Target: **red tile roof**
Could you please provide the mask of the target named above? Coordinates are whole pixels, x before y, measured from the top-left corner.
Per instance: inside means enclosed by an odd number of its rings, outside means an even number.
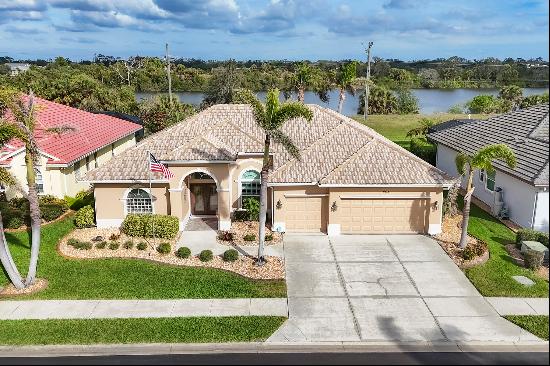
[[[35,102],[38,106],[36,113],[37,124],[35,131],[35,135],[40,151],[51,156],[46,164],[71,164],[96,151],[103,147],[115,142],[140,130],[142,126],[122,119],[102,114],[96,114],[46,100],[35,96]],[[2,155],[6,155],[24,146],[20,140],[11,140],[2,150]],[[59,134],[48,132],[47,129],[60,126],[70,127],[74,130]],[[7,164],[10,159],[1,159],[0,164]]]

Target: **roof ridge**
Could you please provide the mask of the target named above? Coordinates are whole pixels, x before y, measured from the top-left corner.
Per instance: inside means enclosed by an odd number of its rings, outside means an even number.
[[[243,129],[238,125],[234,123],[229,120],[227,120],[226,123],[227,123],[234,127],[238,130],[240,131],[254,140],[261,144],[265,143]]]
[[[321,182],[334,173],[341,170],[345,166],[350,163],[358,157],[361,153],[372,145],[374,145],[375,142],[380,141],[376,138],[373,138],[367,142],[359,149],[350,156],[340,164],[333,169],[327,174],[318,181]]]

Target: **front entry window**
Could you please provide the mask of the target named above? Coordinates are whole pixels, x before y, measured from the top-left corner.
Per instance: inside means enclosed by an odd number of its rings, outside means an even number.
[[[153,212],[152,207],[152,203],[151,196],[148,192],[143,189],[132,189],[128,194],[126,200],[126,209],[128,214],[149,214]]]
[[[260,173],[254,170],[248,170],[243,173],[241,179],[241,198],[243,203],[246,198],[251,198],[253,197],[259,199],[260,195]]]

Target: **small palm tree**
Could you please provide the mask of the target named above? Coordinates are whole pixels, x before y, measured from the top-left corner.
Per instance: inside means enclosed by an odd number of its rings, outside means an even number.
[[[279,90],[273,89],[267,92],[265,105],[261,103],[251,91],[247,90],[243,90],[238,93],[236,100],[242,103],[249,104],[252,108],[255,121],[265,134],[262,170],[261,171],[260,194],[259,235],[259,243],[257,264],[261,265],[265,263],[263,254],[265,235],[265,228],[267,209],[267,184],[270,166],[270,149],[272,140],[279,143],[294,157],[300,159],[299,151],[292,141],[281,129],[284,124],[289,121],[296,118],[303,118],[308,121],[311,121],[313,117],[313,112],[302,103],[298,102],[286,102],[281,104],[279,101]]]
[[[301,62],[287,80],[287,86],[284,91],[285,97],[289,97],[292,91],[296,93],[298,101],[304,103],[305,91],[309,89],[315,92],[323,102],[328,102],[329,98],[330,83],[324,79],[318,69],[312,68],[308,63]]]
[[[471,198],[474,189],[473,184],[474,171],[484,170],[490,173],[495,171],[492,161],[496,159],[503,160],[510,168],[514,168],[516,164],[516,158],[512,150],[506,144],[494,144],[482,148],[473,155],[469,155],[464,153],[459,153],[456,157],[455,161],[458,173],[463,176],[467,174],[468,178],[466,192],[464,199],[463,216],[462,229],[460,243],[460,248],[465,248],[467,243],[467,231],[469,219]]]
[[[433,120],[428,118],[422,118],[419,122],[418,126],[408,131],[406,135],[408,137],[422,136],[426,136],[428,132],[429,128],[437,124],[438,123]]]
[[[354,60],[353,62],[346,64],[341,65],[339,69],[335,72],[334,77],[333,75],[335,84],[339,91],[339,95],[338,112],[342,113],[343,104],[346,97],[346,91],[354,95],[355,93],[356,81],[357,75],[356,68],[357,64]]]

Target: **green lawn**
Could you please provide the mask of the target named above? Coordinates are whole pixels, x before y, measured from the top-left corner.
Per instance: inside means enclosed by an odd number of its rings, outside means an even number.
[[[438,113],[431,115],[412,114],[406,115],[372,115],[367,117],[367,123],[362,116],[354,116],[353,119],[370,127],[387,138],[407,149],[409,149],[410,138],[406,137],[407,132],[411,129],[417,127],[419,122],[423,118],[429,118],[438,121],[445,121],[453,119],[464,119],[469,117],[467,115],[461,114]],[[472,118],[483,119],[487,118],[487,115],[472,115]]]
[[[505,316],[506,319],[510,321],[540,338],[549,341],[549,316],[541,315],[525,315],[523,316]]]
[[[490,251],[490,258],[485,264],[465,270],[466,275],[483,296],[535,297],[548,297],[549,293],[549,289],[548,282],[539,276],[535,275],[533,271],[517,265],[505,250],[505,245],[515,241],[515,233],[489,214],[473,204],[471,206],[471,215],[468,227],[469,234],[487,243]],[[521,285],[511,278],[516,275],[523,275],[533,280],[535,285],[528,287]]]
[[[203,298],[286,297],[286,285],[284,280],[268,281],[251,280],[229,272],[215,269],[171,266],[143,260],[129,259],[106,259],[80,260],[63,258],[56,250],[58,240],[75,228],[71,217],[61,221],[42,227],[42,240],[37,277],[48,279],[49,285],[47,289],[30,296],[20,296],[13,299],[146,299]],[[30,253],[28,232],[5,233],[14,258],[22,273],[27,271]],[[0,271],[0,286],[7,284],[8,280],[3,271]]]
[[[268,338],[285,321],[285,317],[251,316],[244,317],[207,317],[185,318],[143,318],[109,319],[15,320],[0,320],[0,345],[29,345],[62,344],[149,343],[184,343],[245,342],[262,341]]]

